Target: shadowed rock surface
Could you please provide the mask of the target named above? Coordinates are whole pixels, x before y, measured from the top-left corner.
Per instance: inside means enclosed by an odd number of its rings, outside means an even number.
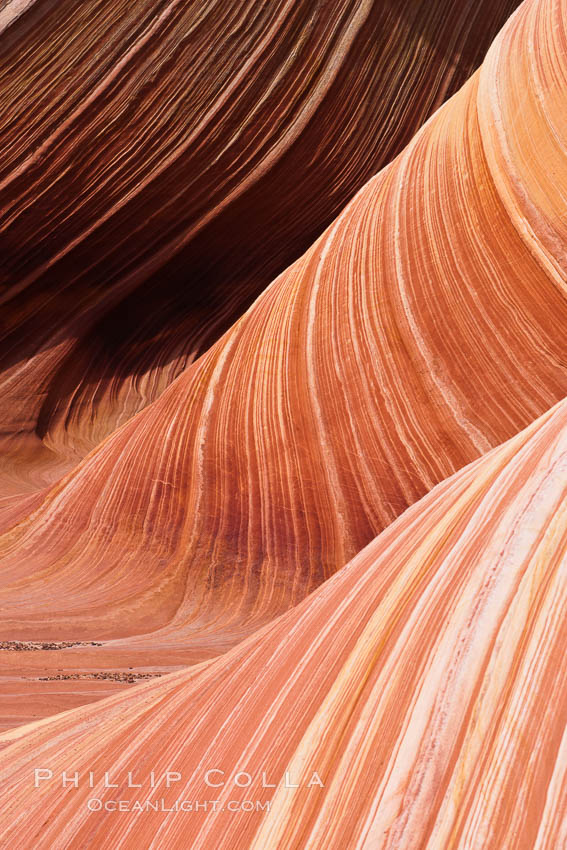
[[[15,13],[0,13],[0,309],[0,442],[4,480],[0,497],[23,493],[52,482],[115,428],[153,399],[236,320],[271,280],[309,247],[358,189],[405,146],[422,123],[476,69],[497,31],[517,4],[516,0],[363,0],[200,0],[196,3],[177,0],[34,0],[6,7],[25,12],[3,31]]]

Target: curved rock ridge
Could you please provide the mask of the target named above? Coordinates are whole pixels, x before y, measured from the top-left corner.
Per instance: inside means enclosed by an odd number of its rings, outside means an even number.
[[[419,126],[478,66],[496,32],[516,6],[518,0],[330,0],[315,4],[310,0],[198,0],[106,0],[43,2],[12,0],[0,10],[0,135],[3,153],[0,168],[0,273],[2,321],[0,328],[0,430],[6,470],[3,497],[49,485],[112,430],[157,397],[179,373],[221,335],[277,274],[306,250],[366,180],[402,150]]]
[[[567,317],[566,291],[521,229],[503,197],[484,145],[492,143],[492,114],[478,104],[490,94],[485,67],[418,134],[402,155],[370,181],[308,252],[279,277],[236,324],[151,405],[116,431],[0,538],[4,586],[0,594],[2,631],[17,639],[97,639],[123,637],[164,627],[187,640],[246,633],[299,601],[345,563],[408,506],[448,475],[523,428],[566,394],[565,332]],[[490,50],[488,69],[498,61],[498,85],[516,86],[515,38],[523,38],[523,62],[546,54],[547,25],[557,39],[565,35],[567,4],[543,0],[522,6]],[[567,52],[549,54],[550,81],[564,73]],[[558,97],[553,86],[536,90],[544,115],[546,91]],[[558,218],[564,202],[556,196]],[[500,139],[514,130],[502,127]]]
[[[463,850],[555,850],[565,844],[564,789],[567,760],[564,729],[567,706],[566,606],[567,602],[567,399],[516,437],[445,481],[410,509],[310,597],[222,657],[114,697],[3,735],[0,840],[3,844],[44,848],[167,846],[171,848],[331,848]],[[207,808],[171,811],[177,802],[210,801]],[[271,802],[271,807],[251,811],[243,801]]]

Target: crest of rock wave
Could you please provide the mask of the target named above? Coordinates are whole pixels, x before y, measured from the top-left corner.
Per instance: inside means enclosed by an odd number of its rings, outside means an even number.
[[[0,398],[1,498],[31,492],[55,481],[113,430],[160,395],[167,385],[231,326],[269,282],[311,245],[362,185],[403,149],[423,122],[478,66],[495,34],[517,4],[517,0],[363,0],[268,0],[104,0],[44,2],[12,0],[0,4],[0,309]]]

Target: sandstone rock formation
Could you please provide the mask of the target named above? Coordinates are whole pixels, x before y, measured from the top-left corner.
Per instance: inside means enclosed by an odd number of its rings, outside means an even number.
[[[527,425],[566,393],[565,335],[567,304],[562,276],[562,233],[548,239],[544,215],[561,216],[561,193],[544,195],[537,168],[529,170],[516,143],[516,122],[506,122],[504,92],[521,84],[527,117],[530,100],[545,115],[547,93],[556,117],[560,93],[541,85],[521,64],[541,55],[547,27],[558,30],[545,2],[524,6],[497,39],[482,70],[435,116],[393,163],[368,183],[308,252],[280,276],[233,327],[152,404],[113,433],[68,475],[34,501],[33,508],[0,538],[3,575],[1,626],[17,639],[109,639],[166,629],[202,643],[234,640],[301,600],[435,484]],[[520,181],[535,224],[528,232],[509,187]],[[549,142],[549,168],[559,172],[566,159],[558,143],[560,117]],[[559,59],[548,70],[552,78],[561,67]],[[522,62],[514,51],[521,38]]]
[[[551,850],[565,846],[567,509],[567,0],[526,0],[507,22],[478,71],[415,133],[416,128],[472,69],[497,21],[516,4],[458,3],[458,25],[443,2],[222,3],[138,2],[134,5],[62,1],[60,18],[48,2],[13,3],[0,7],[0,95],[8,153],[0,168],[5,283],[0,345],[0,570],[0,730],[0,770],[0,846],[60,848],[304,848]],[[23,46],[33,115],[28,130],[18,97]],[[217,809],[170,812],[156,806],[217,799]],[[210,769],[227,779],[222,787],[203,784]],[[216,281],[205,306],[203,285]]]
[[[153,399],[227,328],[278,273],[305,251],[365,181],[396,155],[428,116],[469,77],[518,0],[362,0],[221,0],[105,0],[11,3],[0,11],[0,306],[3,314],[0,329],[0,446],[6,479],[0,497],[51,483],[110,432]]]
[[[222,657],[108,699],[6,734],[0,760],[2,771],[0,841],[38,848],[164,846],[170,848],[370,848],[516,848],[552,850],[563,845],[565,823],[562,813],[567,756],[564,727],[567,710],[567,626],[564,615],[567,598],[567,400],[516,437],[436,487],[310,597]],[[181,802],[210,801],[208,808],[174,811]],[[271,800],[270,809],[249,809],[244,802]]]

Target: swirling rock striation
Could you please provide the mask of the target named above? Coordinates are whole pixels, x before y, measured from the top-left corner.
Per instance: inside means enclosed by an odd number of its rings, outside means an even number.
[[[260,3],[255,0],[104,0],[12,3],[0,12],[0,212],[0,271],[2,322],[0,329],[0,427],[5,473],[2,495],[25,492],[51,483],[127,418],[154,400],[181,371],[219,337],[278,273],[307,249],[366,180],[394,157],[445,98],[457,90],[482,59],[493,37],[518,0],[463,0],[432,3],[427,0],[272,0]]]
[[[529,424],[566,394],[566,308],[562,184],[567,174],[564,139],[566,107],[566,6],[562,1],[526,2],[497,38],[482,69],[421,130],[403,153],[364,187],[308,252],[280,276],[231,329],[152,404],[119,428],[58,483],[37,495],[0,538],[4,585],[0,593],[2,635],[19,640],[105,641],[96,663],[88,649],[87,669],[114,669],[114,658],[136,668],[150,647],[152,670],[163,671],[171,651],[174,667],[218,654],[309,594],[434,485]],[[557,192],[547,194],[548,178],[537,168],[536,153],[514,121],[518,85],[522,91],[525,121],[532,120],[541,165],[553,170]],[[81,648],[65,650],[63,666],[80,672]],[[44,661],[44,671],[62,666],[60,654]],[[13,654],[3,662],[13,676]]]
[[[42,848],[166,846],[170,848],[313,848],[469,850],[555,850],[565,842],[564,793],[566,770],[567,636],[567,400],[510,441],[448,479],[409,510],[309,598],[222,657],[86,707],[7,733],[0,759],[3,781],[0,793],[0,842]],[[210,807],[174,812],[175,801],[206,801]],[[263,809],[244,807],[244,802],[258,800]],[[77,779],[62,787],[62,772]],[[117,800],[126,800],[126,810],[118,811]],[[36,789],[34,769],[41,768]]]

